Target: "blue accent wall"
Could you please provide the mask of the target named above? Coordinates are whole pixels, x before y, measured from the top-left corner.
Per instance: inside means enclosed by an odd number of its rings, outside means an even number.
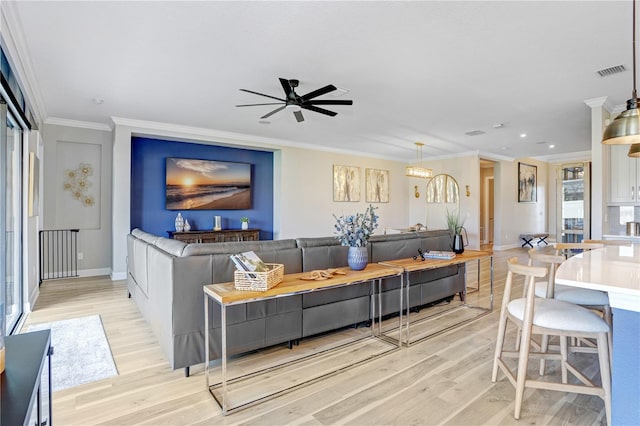
[[[131,226],[158,235],[168,237],[167,231],[175,229],[174,221],[179,211],[165,209],[165,180],[166,158],[170,157],[238,162],[252,164],[252,208],[248,210],[189,210],[181,211],[182,215],[188,220],[194,230],[209,230],[213,228],[214,215],[222,216],[222,229],[240,229],[240,217],[247,216],[250,221],[250,228],[260,228],[260,239],[273,239],[273,153],[225,147],[138,137],[133,137],[131,144]]]
[[[612,410],[612,417],[610,424],[615,426],[640,425],[640,312],[636,312],[613,308],[613,333]]]

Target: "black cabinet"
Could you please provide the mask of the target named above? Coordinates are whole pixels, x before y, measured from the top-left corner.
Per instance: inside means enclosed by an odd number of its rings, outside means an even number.
[[[37,331],[5,337],[5,344],[6,366],[0,381],[1,403],[0,426],[6,426],[33,425],[48,426],[52,425],[51,386],[51,368],[50,357],[52,353],[50,330]],[[46,376],[46,383],[43,383],[43,376]]]

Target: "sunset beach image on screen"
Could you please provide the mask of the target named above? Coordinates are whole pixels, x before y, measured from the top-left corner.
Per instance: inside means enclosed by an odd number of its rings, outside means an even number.
[[[208,160],[173,158],[166,158],[166,210],[245,210],[251,208],[251,164]]]

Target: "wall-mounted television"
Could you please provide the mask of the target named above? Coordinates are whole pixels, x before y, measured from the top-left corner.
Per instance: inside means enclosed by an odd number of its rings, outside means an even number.
[[[209,160],[174,158],[166,158],[166,210],[246,210],[251,208],[251,164]]]

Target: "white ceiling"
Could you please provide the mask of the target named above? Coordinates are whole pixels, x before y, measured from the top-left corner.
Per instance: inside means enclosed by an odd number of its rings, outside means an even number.
[[[424,158],[472,151],[513,158],[590,150],[590,109],[583,101],[607,95],[611,106],[625,103],[632,90],[631,1],[613,1],[325,2],[285,2],[143,1],[139,2],[3,1],[11,27],[24,44],[24,59],[34,75],[33,87],[44,117],[110,124],[112,116],[192,126],[349,150],[405,161],[416,160],[414,141],[424,141]],[[304,110],[305,122],[297,123],[291,113],[284,110],[270,117],[271,124],[259,124],[259,117],[272,110],[272,106],[236,108],[236,104],[266,102],[270,100],[237,90],[242,88],[283,97],[278,77],[300,79],[299,95],[331,83],[351,91],[341,98],[354,100],[353,106],[326,107],[339,113],[333,118]],[[603,79],[596,70],[622,64],[629,70]],[[479,136],[464,135],[473,129],[487,132]],[[105,99],[102,105],[93,104],[92,98]],[[501,130],[492,127],[500,122],[506,125]]]

